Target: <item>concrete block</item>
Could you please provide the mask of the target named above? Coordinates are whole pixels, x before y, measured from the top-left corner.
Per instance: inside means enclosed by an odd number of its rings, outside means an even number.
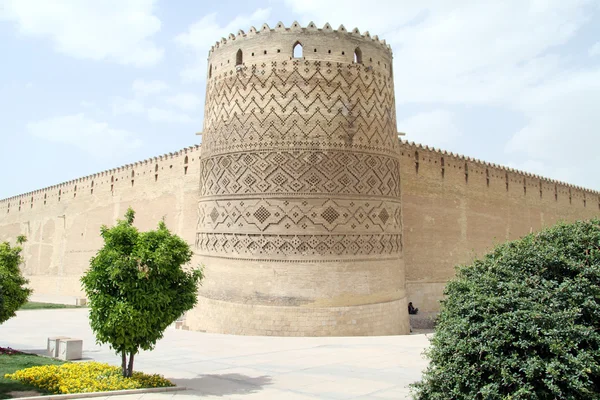
[[[69,339],[68,337],[64,336],[59,336],[55,337],[49,337],[47,340],[47,355],[51,357],[57,358],[59,353],[59,342],[60,340]]]
[[[87,298],[83,297],[84,298],[76,298],[75,305],[78,306],[86,306],[87,304]]]
[[[58,358],[65,360],[78,360],[82,358],[82,339],[59,339],[59,345]]]

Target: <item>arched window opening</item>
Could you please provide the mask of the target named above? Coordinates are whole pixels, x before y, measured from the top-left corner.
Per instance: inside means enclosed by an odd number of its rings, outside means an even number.
[[[131,177],[134,178],[135,176],[135,172],[136,171],[132,170]]]
[[[357,47],[354,52],[354,62],[360,64],[362,64],[362,51]]]
[[[158,170],[158,164],[156,164],[155,167],[155,172],[159,171]]]
[[[210,64],[209,67],[208,73],[208,77],[211,78],[212,76],[212,64]]]
[[[184,160],[184,164],[188,164],[189,158],[188,160],[188,156],[186,156]]]
[[[303,47],[301,43],[297,41],[293,46],[293,58],[302,58],[303,56]]]
[[[236,66],[239,65],[241,65],[243,62],[243,53],[241,49],[239,49],[236,54]]]

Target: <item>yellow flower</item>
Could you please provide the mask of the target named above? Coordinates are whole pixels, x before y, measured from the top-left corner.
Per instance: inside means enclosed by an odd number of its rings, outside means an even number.
[[[164,387],[175,386],[161,375],[147,375],[140,372],[134,372],[131,378],[122,377],[120,368],[103,363],[93,362],[85,362],[83,363],[68,363],[60,365],[51,365],[32,367],[17,371],[11,374],[6,374],[5,378],[22,382],[48,391],[55,394],[78,393],[157,387]]]

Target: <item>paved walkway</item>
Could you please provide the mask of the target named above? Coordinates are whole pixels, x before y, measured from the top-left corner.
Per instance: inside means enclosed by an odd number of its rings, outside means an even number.
[[[161,373],[179,386],[185,386],[189,390],[167,393],[107,397],[111,399],[163,399],[175,396],[175,400],[187,398],[226,399],[408,399],[408,384],[418,380],[427,364],[421,355],[428,342],[426,335],[371,337],[340,337],[318,338],[262,337],[211,334],[179,330],[168,328],[163,339],[159,341],[154,351],[141,353],[136,356],[134,368],[149,373]],[[120,365],[120,360],[108,347],[97,345],[87,319],[87,309],[24,310],[0,326],[0,346],[41,353],[45,351],[47,337],[60,335],[84,339],[83,354],[85,359]]]

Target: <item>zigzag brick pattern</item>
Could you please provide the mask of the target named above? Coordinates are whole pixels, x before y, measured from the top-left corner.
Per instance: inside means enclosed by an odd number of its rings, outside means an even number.
[[[238,72],[230,71],[209,81],[205,111],[205,137],[203,153],[226,152],[270,148],[326,147],[334,149],[359,149],[396,155],[398,146],[392,81],[390,77],[372,68],[357,64],[294,60],[244,67]]]

